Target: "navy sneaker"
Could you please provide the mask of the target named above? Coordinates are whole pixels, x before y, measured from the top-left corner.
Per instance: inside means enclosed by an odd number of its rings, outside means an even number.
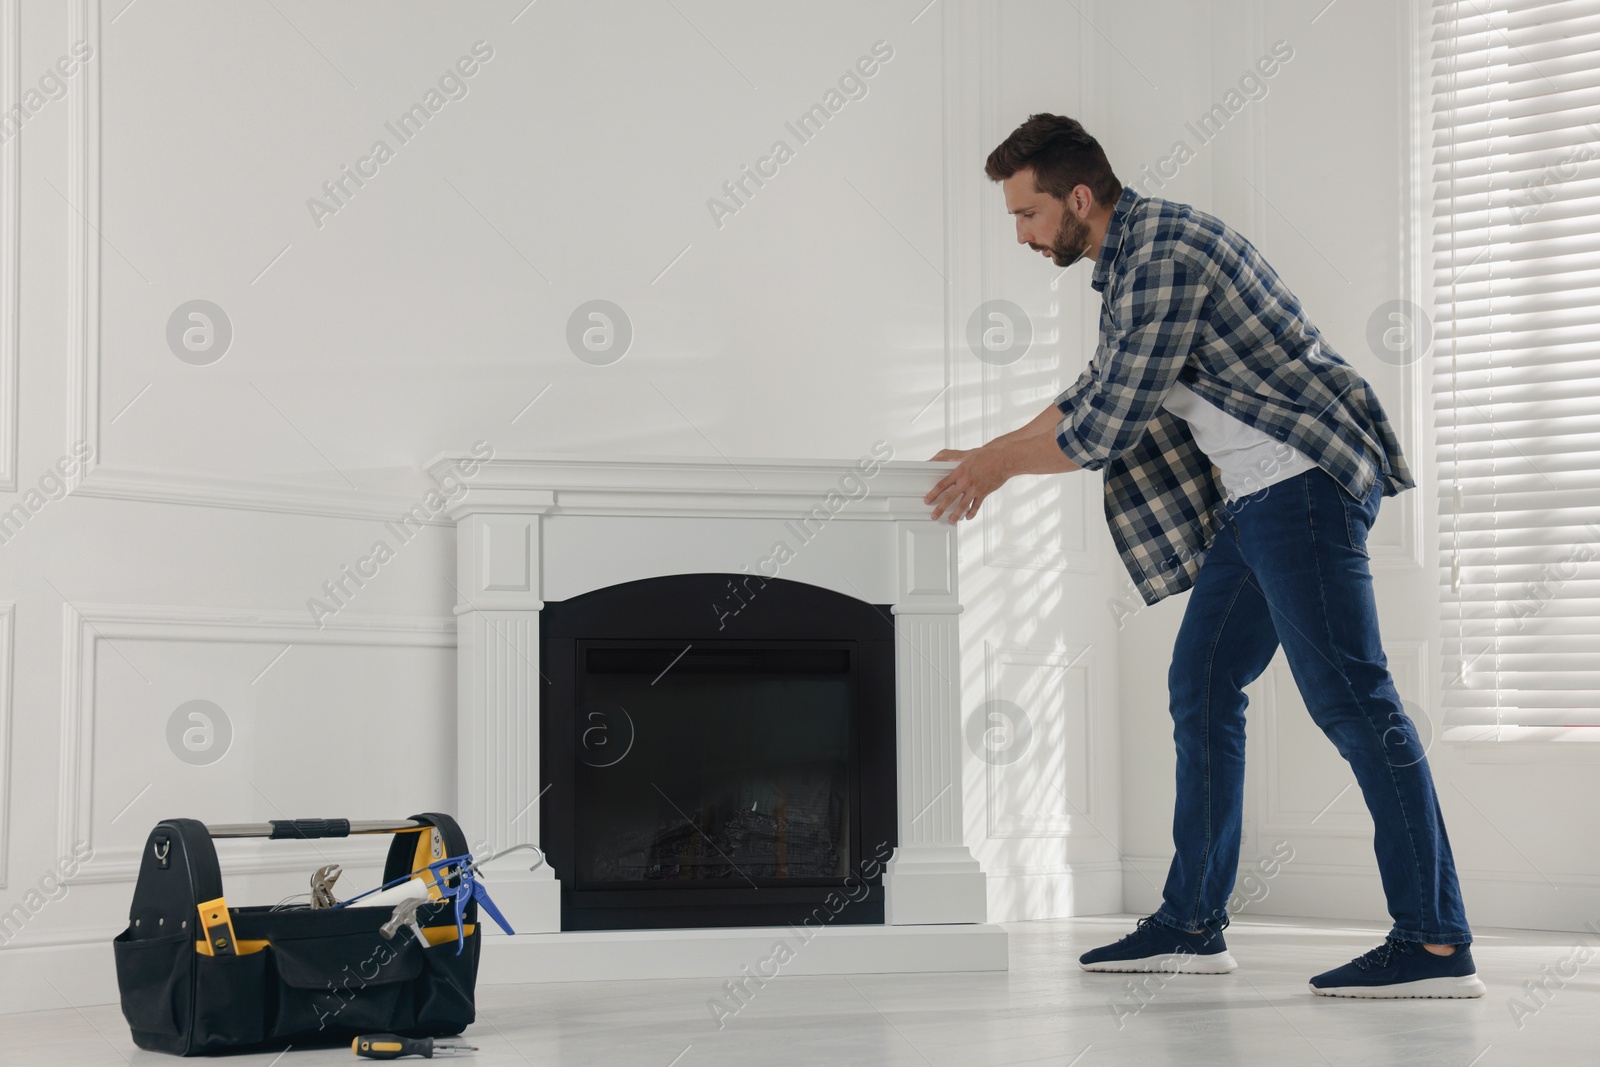
[[[1138,972],[1161,971],[1183,973],[1220,974],[1234,971],[1238,964],[1227,950],[1221,931],[1190,933],[1163,924],[1152,915],[1139,919],[1135,931],[1113,943],[1083,954],[1079,961],[1082,968],[1089,971]],[[1225,916],[1222,926],[1229,924]]]
[[[1440,956],[1425,950],[1420,942],[1399,939],[1391,936],[1383,944],[1342,966],[1315,976],[1309,982],[1310,991],[1319,995],[1361,998],[1469,998],[1484,996],[1487,988],[1477,976],[1468,944],[1457,944],[1452,955]]]

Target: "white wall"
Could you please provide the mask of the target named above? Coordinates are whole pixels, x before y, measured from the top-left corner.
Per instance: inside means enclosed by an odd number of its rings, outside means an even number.
[[[963,685],[970,740],[986,722],[993,726],[966,778],[971,844],[989,876],[991,921],[1110,912],[1121,907],[1121,825],[1116,684],[1119,650],[1115,617],[1100,606],[1116,594],[1119,577],[1103,511],[1101,478],[1096,474],[1019,477],[991,498],[961,533]],[[999,187],[983,175],[985,157],[1030,114],[1045,111],[1076,116],[1092,130],[1105,130],[1107,58],[1092,27],[1073,7],[1046,0],[952,4],[961,16],[946,87],[952,200],[949,218],[953,295],[949,306],[956,448],[975,446],[1032,419],[1077,378],[1092,354],[1100,306],[1085,263],[1064,273],[1018,242]],[[1033,325],[1033,345],[1012,362],[977,359],[966,338],[971,317],[993,300],[1008,300],[1025,311]],[[1099,22],[1101,4],[1085,4],[1089,19]]]
[[[903,460],[980,442],[1031,417],[1080,372],[1096,315],[1085,269],[1051,287],[1054,270],[1015,244],[998,188],[981,175],[982,159],[1030,110],[1095,111],[1103,56],[1072,10],[1048,3],[812,4],[760,9],[718,0],[671,4],[371,3],[0,0],[6,107],[64,60],[60,98],[20,97],[31,113],[0,159],[5,220],[0,339],[0,443],[0,511],[21,503],[29,517],[0,549],[0,738],[5,739],[0,910],[24,909],[0,953],[0,1004],[18,1010],[115,999],[108,939],[124,925],[138,850],[154,821],[176,815],[223,822],[299,816],[391,817],[454,805],[454,530],[439,518],[402,541],[386,523],[427,500],[426,459],[484,440],[498,453],[536,452],[856,459],[883,437]],[[1121,903],[1116,631],[1111,615],[1080,610],[1114,592],[1097,478],[1019,481],[962,529],[966,704],[1011,700],[1038,730],[1015,765],[968,752],[969,841],[990,872],[992,919],[1115,910]],[[223,856],[230,900],[277,901],[326,860],[345,861],[353,884],[377,874],[371,842],[297,848],[231,841]],[[1026,306],[1039,332],[1024,360],[996,369],[966,349],[966,320],[983,300],[1003,297]],[[624,308],[634,335],[625,356],[604,366],[578,358],[566,339],[574,309],[598,298]],[[233,333],[222,357],[180,359],[167,338],[175,310],[196,299],[220,306]],[[216,704],[232,736],[203,766],[181,761],[167,736],[175,712],[194,699]],[[808,144],[787,128],[881,42],[873,73]],[[481,40],[472,73],[404,145],[388,127]],[[707,203],[781,139],[794,154],[720,226]],[[382,539],[394,552],[330,619],[307,608]],[[393,152],[330,214],[307,205],[382,138]],[[80,841],[95,848],[59,901],[40,894]],[[74,490],[61,500],[31,492],[63,456]]]

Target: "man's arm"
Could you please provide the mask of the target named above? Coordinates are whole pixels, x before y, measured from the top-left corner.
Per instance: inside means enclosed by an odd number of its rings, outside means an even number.
[[[1169,256],[1135,265],[1120,284],[1118,297],[1109,314],[1116,325],[1078,380],[1055,400],[1062,417],[1055,433],[1056,446],[1083,469],[1097,470],[1139,441],[1173,385],[1201,333],[1203,308],[1211,285],[1211,266],[1188,257]]]
[[[1139,442],[1176,380],[1199,336],[1202,310],[1209,290],[1211,267],[1189,255],[1169,256],[1134,265],[1118,287],[1118,297],[1109,315],[1116,325],[1076,383],[1058,397],[1054,405],[1025,426],[971,452],[924,499],[935,504],[934,518],[972,518],[984,498],[1015,474],[1098,469]],[[1055,430],[1041,437],[1040,426]]]
[[[1043,437],[1056,438],[1056,429],[1061,423],[1061,410],[1052,403],[1033,419],[989,442],[984,448],[1006,442],[1019,442],[1022,438]],[[930,462],[937,462],[943,459],[961,459],[979,450],[972,448],[942,448]],[[1067,470],[1077,470],[1077,467],[1067,467]]]
[[[1045,435],[1053,439],[1055,431],[1061,420],[1062,415],[1060,410],[1053,402],[1035,418],[1017,429],[997,437],[989,444],[999,444],[1003,442],[1014,442]]]
[[[979,448],[956,455],[947,451],[939,453],[933,459],[961,458],[961,464],[942,479],[924,498],[924,502],[936,505],[932,517],[950,522],[973,517],[984,499],[1013,475],[1061,473],[1081,468],[1058,447],[1055,431],[1061,420],[1061,411],[1053,404],[1024,426],[995,438]]]
[[[1008,475],[1060,473],[1083,469],[1062,451],[1056,440],[1056,432],[1062,420],[1062,412],[1052,403],[1035,418],[1017,429],[994,438],[984,447],[996,450],[1002,457],[1001,462]]]
[[[1080,465],[1062,451],[1056,439],[1055,429],[1060,422],[1059,413],[1052,406],[1046,427],[1036,433],[1026,436],[996,438],[988,447],[996,449],[1000,452],[1002,470],[1008,471],[1010,475],[1063,473],[1082,469]],[[1022,429],[1028,430],[1047,416],[1042,416]]]

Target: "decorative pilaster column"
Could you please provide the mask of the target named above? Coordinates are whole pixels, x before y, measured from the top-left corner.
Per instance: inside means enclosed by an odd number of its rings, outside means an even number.
[[[955,526],[928,519],[896,522],[898,553],[898,597],[892,608],[896,623],[898,846],[885,868],[886,921],[890,926],[987,922],[986,877],[964,841],[959,648]]]
[[[539,844],[540,699],[540,520],[547,507],[535,506],[508,513],[461,510],[457,515],[458,667],[457,747],[457,814],[475,855],[482,856],[524,841]],[[560,885],[548,862],[530,873],[535,854],[524,850],[481,868],[494,899],[518,934],[560,931]],[[498,926],[485,922],[485,932],[499,934]]]

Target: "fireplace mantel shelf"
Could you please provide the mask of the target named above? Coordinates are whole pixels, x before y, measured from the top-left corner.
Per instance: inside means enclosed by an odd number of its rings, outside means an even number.
[[[836,492],[851,501],[835,515],[847,521],[930,518],[932,509],[922,499],[941,476],[958,465],[953,461],[902,461],[868,462],[874,473],[864,476],[856,460],[660,457],[650,458],[544,454],[498,454],[461,480],[475,509],[490,510],[499,503],[534,512],[581,514],[760,516],[797,513]],[[427,472],[437,481],[475,457],[468,453],[443,453],[428,463]],[[457,518],[467,502],[455,501],[449,513]],[[841,478],[855,474],[857,483],[840,486]]]
[[[895,729],[898,845],[883,869],[885,925],[825,926],[805,956],[807,973],[1005,969],[1006,932],[987,920],[986,877],[964,840],[959,639],[956,526],[933,519],[924,498],[954,461],[830,460],[498,454],[487,460],[462,452],[440,454],[426,468],[448,497],[447,514],[457,523],[458,657],[457,740],[458,817],[477,851],[538,839],[540,613],[546,600],[562,600],[623,582],[675,573],[766,574],[810,583],[891,608],[895,622]],[[732,976],[754,947],[769,953],[775,936],[802,941],[797,932],[758,928],[581,932],[560,930],[560,884],[548,864],[529,872],[515,855],[485,869],[493,894],[518,934],[492,936],[485,941],[484,981]]]

